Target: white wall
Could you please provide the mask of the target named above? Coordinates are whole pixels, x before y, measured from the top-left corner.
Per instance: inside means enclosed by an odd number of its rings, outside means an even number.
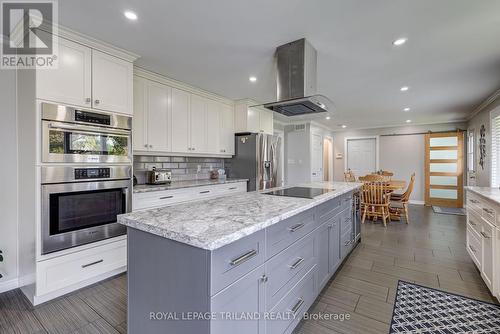
[[[0,155],[2,158],[0,166],[0,248],[4,254],[4,262],[0,264],[0,271],[5,275],[0,281],[0,292],[1,292],[17,285],[18,268],[18,261],[17,238],[18,234],[17,215],[17,155],[16,112],[16,78],[15,71],[11,70],[0,70],[0,99],[1,103],[0,134]]]
[[[423,134],[415,135],[411,133],[422,133],[430,131],[453,131],[457,129],[466,129],[466,123],[450,123],[448,124],[437,124],[421,126],[412,126],[372,129],[347,131],[334,133],[334,180],[338,181],[342,181],[344,177],[344,163],[345,155],[344,148],[345,138],[350,137],[379,136],[379,168],[395,172],[395,179],[409,180],[411,173],[416,172],[416,177],[415,186],[411,199],[416,202],[424,202],[424,172],[425,146]],[[342,158],[337,160],[336,156],[338,153],[342,153]],[[387,136],[393,134],[401,134],[397,136]]]

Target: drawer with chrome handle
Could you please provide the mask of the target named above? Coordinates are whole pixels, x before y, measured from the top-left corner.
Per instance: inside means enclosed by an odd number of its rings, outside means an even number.
[[[477,217],[477,214],[470,212],[469,215],[468,220],[468,224],[471,230],[473,231],[479,235],[480,232],[482,228],[482,219]]]
[[[492,224],[496,225],[496,212],[490,207],[489,207],[483,203],[481,205],[482,214],[481,212],[481,217]]]
[[[231,266],[236,266],[248,260],[257,255],[257,251],[256,250],[252,250],[237,258],[232,260],[229,262]]]
[[[211,295],[213,296],[221,290],[264,263],[265,249],[264,250],[265,234],[265,230],[261,230],[227,245],[217,249],[211,252]]]
[[[490,239],[492,237],[488,235],[484,232],[482,230],[480,233],[482,237],[486,239]]]
[[[477,234],[470,228],[468,228],[467,231],[467,249],[471,258],[480,270],[481,269],[482,263],[482,254],[481,247],[482,242],[481,237],[485,238],[484,237],[483,235]]]
[[[81,265],[82,268],[85,268],[96,265],[103,262],[105,260],[101,259],[87,264]]]
[[[269,226],[266,230],[266,258],[271,258],[313,230],[318,226],[318,222],[314,219],[316,210],[313,208],[284,220],[276,224]]]
[[[277,304],[286,294],[314,264],[315,254],[314,248],[316,243],[317,235],[313,233],[306,236],[298,241],[269,260],[266,264],[266,270],[269,276],[269,281],[266,288],[266,309],[269,310]]]
[[[266,321],[266,333],[276,334],[289,333],[289,330],[294,327],[301,319],[304,313],[312,304],[317,294],[317,267],[313,267],[303,274],[297,282],[277,304],[273,308],[268,310],[270,312],[274,314],[283,314],[285,315],[282,320],[272,321]]]

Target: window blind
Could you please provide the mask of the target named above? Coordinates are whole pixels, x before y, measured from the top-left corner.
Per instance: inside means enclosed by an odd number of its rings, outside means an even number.
[[[491,144],[491,187],[499,187],[500,183],[500,156],[499,158],[500,150],[500,115],[497,113],[493,114],[492,113],[491,122],[492,141]]]

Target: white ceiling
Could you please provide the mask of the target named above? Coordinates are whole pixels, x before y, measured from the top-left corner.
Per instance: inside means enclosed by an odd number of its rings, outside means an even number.
[[[134,0],[59,0],[59,20],[62,25],[142,55],[137,65],[233,99],[251,98],[264,102],[275,101],[275,77],[273,65],[273,54],[276,46],[304,37],[318,50],[318,92],[328,96],[335,102],[336,110],[331,120],[322,122],[334,129],[339,129],[339,124],[347,124],[350,129],[404,124],[407,118],[416,124],[447,122],[465,119],[477,105],[500,87],[500,1],[496,0],[334,0],[253,0],[249,1],[219,0],[146,1]],[[123,10],[134,10],[139,18],[134,23],[123,17]],[[408,37],[408,44],[395,48],[391,41],[401,36]],[[254,85],[248,81],[249,75],[255,75],[259,80]],[[399,88],[404,85],[411,86],[408,92],[400,92]],[[406,106],[413,108],[409,113],[401,111]]]

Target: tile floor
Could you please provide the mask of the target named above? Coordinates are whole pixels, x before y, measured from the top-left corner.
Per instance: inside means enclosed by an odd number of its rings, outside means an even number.
[[[349,315],[349,320],[305,320],[296,331],[297,334],[370,333],[388,333],[397,283],[401,279],[487,301],[494,301],[466,252],[465,245],[465,217],[434,214],[431,208],[411,206],[412,223],[408,225],[400,222],[392,222],[387,228],[369,221],[362,227],[362,241],[349,257],[339,272],[321,293],[313,307],[314,311],[345,316]],[[126,275],[121,275],[34,308],[28,303],[19,289],[0,294],[0,333],[5,334],[15,333],[20,334],[41,333],[48,334],[113,334],[126,333]]]

